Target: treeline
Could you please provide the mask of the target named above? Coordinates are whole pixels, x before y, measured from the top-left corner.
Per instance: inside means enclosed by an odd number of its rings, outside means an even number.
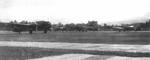
[[[65,24],[59,23],[57,24],[53,24],[51,30],[54,31],[98,31],[100,26],[100,24],[99,26],[97,21],[89,21],[88,23],[84,23],[74,24],[75,23]]]
[[[100,26],[97,21],[90,21],[87,23],[82,23],[76,24],[72,23],[68,24],[64,24],[60,23],[56,24],[51,24],[51,22],[47,21],[39,21],[33,22],[23,21],[19,22],[15,21],[11,21],[10,23],[9,21],[9,25],[11,25],[11,27],[8,27],[14,29],[14,28],[18,28],[19,30],[19,28],[23,30],[35,30],[40,31],[44,30],[55,31],[98,31]],[[26,26],[30,26],[32,28],[25,28]]]
[[[34,22],[24,21],[18,22],[15,20],[16,21],[11,21],[6,25],[10,26],[6,28],[10,28],[8,29],[15,32],[28,31],[30,30],[35,31],[84,31],[82,32],[91,31],[96,31],[105,30],[109,30],[114,26],[112,25],[103,24],[105,25],[99,25],[97,21],[88,21],[87,23],[83,23],[73,24],[75,23],[64,24],[60,23],[56,24],[51,24],[51,22],[47,21],[38,21]]]
[[[136,25],[140,27],[139,28],[143,31],[143,30],[146,31],[150,31],[150,20],[149,20],[144,23],[139,23]]]
[[[64,24],[60,23],[56,24],[51,24],[51,22],[47,21],[38,21],[34,22],[24,21],[19,22],[15,20],[16,21],[11,21],[8,23],[2,23],[1,21],[0,26],[1,27],[0,30],[7,30],[16,32],[29,31],[45,31],[43,32],[47,33],[47,31],[84,31],[82,32],[91,31],[110,31],[117,30],[113,28],[115,27],[119,27],[118,26],[122,27],[127,26],[134,26],[131,28],[136,28],[136,30],[143,31],[145,30],[150,31],[150,20],[145,22],[146,23],[137,23],[129,24],[113,25],[105,24],[101,25],[97,23],[99,22],[95,21],[88,21],[87,23],[83,23],[73,24],[75,23]]]

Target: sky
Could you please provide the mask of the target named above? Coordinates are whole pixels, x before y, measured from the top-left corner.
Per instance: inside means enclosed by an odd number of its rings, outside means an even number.
[[[148,0],[0,0],[0,21],[7,22],[11,21],[12,20],[23,21],[21,20],[34,21],[44,20],[49,21],[53,23],[60,23],[58,22],[65,23],[85,23],[89,21],[93,21],[94,20],[99,22],[100,23],[113,23],[117,22],[133,20],[133,21],[138,20],[142,21],[144,19],[149,19],[150,17],[150,1]]]

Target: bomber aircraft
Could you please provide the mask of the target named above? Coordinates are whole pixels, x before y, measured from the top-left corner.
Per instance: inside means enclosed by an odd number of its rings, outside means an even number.
[[[36,30],[36,25],[34,24],[22,24],[15,23],[11,24],[11,30],[14,32],[18,32],[19,34],[23,31],[29,31],[30,35],[31,34],[33,33],[31,32]]]
[[[114,32],[115,31],[120,31],[118,32],[125,31],[136,31],[136,27],[132,25],[128,25],[130,26],[119,26],[113,27]]]

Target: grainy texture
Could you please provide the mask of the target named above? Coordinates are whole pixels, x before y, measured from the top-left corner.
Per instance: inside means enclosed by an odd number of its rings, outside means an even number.
[[[148,44],[150,44],[150,32],[120,32],[108,31],[106,32],[100,31],[98,32],[48,32],[48,34],[43,34],[43,32],[37,32],[32,34],[24,33],[21,34],[6,32],[2,34],[0,34],[0,41],[17,41],[32,42],[63,42],[78,43],[103,43],[108,44],[106,43],[111,44],[145,44],[143,45]]]
[[[140,45],[149,45],[150,43],[150,32],[118,32],[110,31],[106,32],[100,31],[102,32],[48,32],[48,34],[43,34],[43,32],[38,32],[31,34],[26,33],[28,32],[24,32],[21,34],[10,32],[1,32],[0,35],[0,41],[13,41],[30,42],[57,42],[74,43],[81,43],[104,44],[123,44]],[[103,51],[98,52],[92,51],[78,51],[72,50],[50,49],[31,48],[27,47],[8,47],[4,46],[6,47],[0,47],[0,60],[20,60],[31,59],[44,57],[51,56],[66,54],[78,53],[89,54],[96,54],[98,53],[102,55],[107,55],[107,56],[111,55],[132,56],[137,56],[134,58],[130,58],[132,59],[136,59],[138,57],[141,59],[142,58],[138,56],[150,56],[148,55],[150,54],[142,55],[141,53],[137,54],[127,54],[123,52],[119,52],[115,53],[109,52],[102,53]],[[121,58],[123,57],[119,57],[117,58]],[[123,46],[122,48],[124,48]],[[115,57],[114,59],[116,59]]]

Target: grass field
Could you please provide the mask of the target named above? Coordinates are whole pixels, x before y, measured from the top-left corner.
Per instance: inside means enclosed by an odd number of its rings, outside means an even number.
[[[135,58],[133,59],[127,59],[129,60],[144,60],[144,59],[148,60],[150,59],[149,57],[150,55],[148,54],[138,53],[134,53],[130,54],[132,53],[118,52],[110,52],[102,51],[104,52],[100,51],[102,52],[98,51],[100,52],[96,51],[89,51],[77,50],[73,50],[57,49],[53,49],[39,48],[31,47],[33,48],[29,47],[15,47],[1,46],[0,49],[0,60],[23,60],[32,59],[36,59],[41,60],[39,59],[44,57],[53,58],[53,60],[56,60],[55,57],[52,56],[57,56],[61,58],[63,58],[63,60],[65,60],[65,58],[71,59],[73,58],[77,58],[75,59],[79,58],[77,56],[81,57],[82,58],[87,58],[83,56],[79,56],[81,54],[90,55],[97,56],[99,57],[95,57],[88,59],[85,60],[102,60],[100,59],[105,60],[111,58],[111,57],[120,56],[120,59],[122,55],[122,57],[131,58]],[[74,55],[79,54],[79,55],[75,56],[71,56],[67,54],[71,54]],[[64,56],[64,57],[60,55],[67,55],[66,56],[66,57]],[[45,59],[43,60],[47,60],[49,59]],[[125,60],[126,60],[126,59],[122,58]],[[118,58],[114,59],[115,60]],[[60,58],[59,60],[61,60]],[[120,60],[119,58],[118,60]],[[136,59],[137,58],[139,59]]]
[[[25,47],[27,48],[23,47],[8,47],[4,46],[6,47],[0,47],[0,60],[23,60],[32,59],[44,57],[51,56],[58,56],[66,54],[75,54],[70,51],[69,52],[65,50],[61,51],[63,50],[48,49],[33,48],[29,48]],[[108,58],[113,56],[99,55],[99,58],[103,59],[101,58]]]
[[[57,52],[54,50],[47,50],[49,49],[46,50],[38,48],[32,48],[18,47],[0,47],[0,60],[22,60],[29,59],[38,58],[46,56],[52,56],[65,54],[67,52],[58,52],[57,50]]]
[[[109,31],[107,32],[48,32],[48,34],[43,34],[43,32],[38,32],[31,34],[29,34],[25,32],[21,34],[16,33],[12,32],[0,32],[0,41],[14,41],[31,42],[61,42],[78,43],[96,43],[113,44],[132,44],[143,45],[150,44],[150,32],[117,32]],[[23,60],[27,59],[38,58],[48,56],[52,56],[65,54],[69,54],[73,52],[75,52],[74,51],[60,50],[46,49],[35,48],[21,47],[11,47],[1,46],[0,49],[0,60]],[[92,52],[87,52],[90,53]],[[104,55],[106,54],[101,54]],[[83,50],[82,52],[84,52]]]
[[[0,41],[21,41],[26,42],[24,41],[33,42],[63,42],[78,43],[104,43],[108,44],[106,43],[111,44],[150,44],[150,32],[115,32],[110,31],[106,32],[48,32],[48,34],[43,34],[43,32],[37,32],[33,34],[24,33],[20,34],[16,33],[10,33],[10,32],[8,33],[6,32],[2,34],[0,34]]]

